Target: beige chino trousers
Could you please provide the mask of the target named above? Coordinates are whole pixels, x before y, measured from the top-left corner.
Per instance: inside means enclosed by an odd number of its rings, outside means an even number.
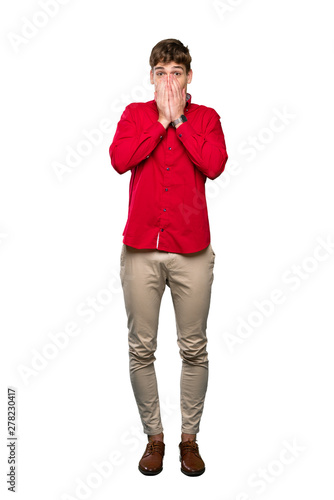
[[[214,277],[213,271],[215,259],[215,254],[211,245],[198,252],[183,254],[150,249],[137,249],[123,243],[120,260],[120,274],[127,316],[130,378],[144,431],[148,435],[160,434],[163,430],[161,418],[157,383],[154,365],[157,342],[158,324],[161,301],[166,285],[170,288],[176,320],[177,342],[182,362],[180,395],[181,397],[182,433],[197,434],[203,410],[208,381],[208,361],[206,329],[211,297],[211,288]]]

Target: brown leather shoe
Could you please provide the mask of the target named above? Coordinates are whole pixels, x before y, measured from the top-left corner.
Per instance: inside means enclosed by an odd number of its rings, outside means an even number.
[[[161,441],[154,440],[148,443],[145,451],[139,463],[139,471],[145,475],[154,475],[158,474],[162,471],[163,467],[163,460],[165,448],[165,444]]]
[[[181,470],[183,473],[189,476],[199,476],[205,472],[205,466],[204,462],[201,457],[199,452],[198,445],[195,440],[190,440],[183,442],[182,441],[179,445],[180,452]]]

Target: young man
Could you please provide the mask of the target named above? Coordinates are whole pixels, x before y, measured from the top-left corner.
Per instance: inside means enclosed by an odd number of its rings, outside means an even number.
[[[119,175],[131,170],[128,215],[120,258],[120,274],[128,323],[130,377],[144,432],[148,435],[148,443],[139,464],[139,470],[146,475],[157,475],[162,469],[165,448],[156,377],[154,366],[160,305],[166,285],[170,288],[176,318],[177,340],[182,361],[181,384],[181,406],[182,420],[180,450],[181,471],[190,476],[197,476],[205,472],[205,465],[200,455],[196,439],[203,410],[208,380],[208,361],[206,329],[210,302],[215,255],[210,242],[210,232],[205,192],[206,179],[216,179],[223,171],[228,158],[219,114],[212,108],[193,104],[191,95],[187,93],[187,85],[192,81],[191,58],[188,49],[177,39],[167,39],[159,42],[152,50],[149,61],[151,67],[150,78],[155,87],[154,100],[143,103],[131,103],[124,109],[109,151],[112,165]]]

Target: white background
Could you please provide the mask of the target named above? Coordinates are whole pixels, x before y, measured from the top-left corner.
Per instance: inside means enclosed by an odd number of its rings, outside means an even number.
[[[53,15],[41,15],[43,1],[21,1],[1,3],[1,166],[0,199],[1,409],[0,416],[1,496],[7,492],[7,386],[17,390],[17,499],[132,498],[183,498],[223,500],[326,498],[333,496],[333,279],[334,275],[333,182],[333,33],[330,1],[248,0],[206,1],[65,1]],[[180,39],[191,50],[194,78],[188,89],[194,102],[213,107],[221,117],[229,158],[225,171],[216,181],[207,180],[206,187],[213,247],[217,257],[208,327],[210,370],[208,391],[198,441],[207,470],[199,479],[182,475],[177,451],[180,437],[179,381],[181,362],[176,342],[176,327],[169,288],[165,293],[161,307],[156,368],[163,414],[166,449],[163,473],[149,479],[138,472],[137,466],[146,444],[129,379],[126,316],[118,273],[123,230],[127,217],[129,173],[119,176],[111,166],[108,152],[121,112],[129,102],[153,100],[153,87],[149,85],[149,55],[156,42],[169,37]],[[104,121],[109,120],[109,131],[62,177],[56,176],[55,162],[65,164],[66,154]],[[72,321],[78,326],[77,334],[36,369],[36,353],[50,355],[51,335],[66,331]],[[95,297],[99,308],[90,319],[78,313]],[[97,474],[95,465],[106,461],[111,466],[106,477]],[[258,311],[255,301],[267,303],[267,315]],[[282,303],[269,305],[273,293],[281,294]],[[240,323],[249,324],[246,335],[240,336]],[[295,448],[295,454],[284,450],[288,443]],[[44,25],[32,30],[30,22]],[[320,250],[319,241],[330,242]]]

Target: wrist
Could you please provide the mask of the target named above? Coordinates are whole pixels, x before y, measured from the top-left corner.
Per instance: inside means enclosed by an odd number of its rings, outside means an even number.
[[[178,128],[178,126],[182,124],[187,121],[186,115],[182,114],[177,118],[172,121],[172,123],[173,127]]]
[[[170,123],[166,118],[160,117],[159,116],[158,122],[159,122],[165,127],[163,128],[167,128],[168,127]]]
[[[184,115],[184,111],[181,111],[177,113],[171,121],[173,122],[178,119],[181,118],[182,115]]]

